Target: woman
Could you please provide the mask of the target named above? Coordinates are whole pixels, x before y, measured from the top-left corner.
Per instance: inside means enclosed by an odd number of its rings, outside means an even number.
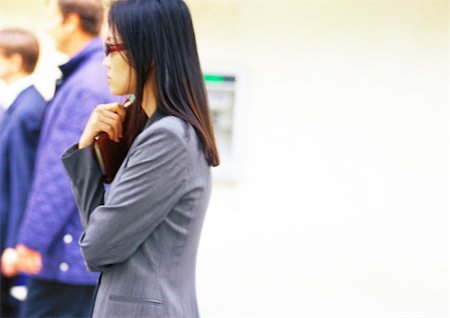
[[[136,101],[127,114],[118,103],[96,106],[77,145],[66,151],[62,159],[71,179],[83,226],[85,230],[79,241],[87,265],[90,270],[101,272],[93,310],[93,317],[199,317],[195,289],[195,267],[198,242],[211,191],[211,167],[219,164],[190,14],[184,2],[180,0],[128,0],[115,2],[110,9],[109,18],[110,29],[107,40],[104,64],[108,69],[108,81],[111,92],[117,95],[136,94]],[[92,151],[93,140],[101,132],[106,132],[111,139],[117,141],[123,136],[130,136],[131,146],[125,159],[106,193],[101,181],[102,175]],[[131,117],[130,131],[122,132],[122,125],[125,115]]]

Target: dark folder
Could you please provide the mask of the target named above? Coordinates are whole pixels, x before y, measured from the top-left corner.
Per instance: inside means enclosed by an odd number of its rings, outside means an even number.
[[[117,142],[110,140],[106,133],[100,133],[95,139],[93,146],[94,154],[101,169],[103,174],[103,183],[111,183],[125,158],[129,149],[128,139],[124,136]],[[130,94],[122,105],[126,111],[135,100],[135,96]],[[125,119],[123,123],[123,132],[128,131],[127,128],[130,125],[129,120],[130,116],[125,116]]]

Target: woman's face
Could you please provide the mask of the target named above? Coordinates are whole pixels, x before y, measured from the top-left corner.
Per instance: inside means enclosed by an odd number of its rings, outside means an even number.
[[[136,71],[128,62],[124,55],[124,48],[121,47],[122,43],[115,42],[110,29],[107,36],[106,43],[110,46],[111,50],[105,57],[102,64],[108,69],[107,74],[109,87],[112,94],[117,95],[133,94],[136,86]],[[116,40],[120,42],[120,39]]]

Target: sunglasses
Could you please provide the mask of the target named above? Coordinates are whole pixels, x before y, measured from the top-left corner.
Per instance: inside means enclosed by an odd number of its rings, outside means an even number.
[[[106,43],[105,42],[104,47],[105,56],[107,56],[111,53],[125,50],[125,47],[123,43],[117,44]]]

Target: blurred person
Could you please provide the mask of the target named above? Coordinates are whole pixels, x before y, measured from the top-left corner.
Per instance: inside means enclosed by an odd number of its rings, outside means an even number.
[[[89,270],[101,272],[93,310],[93,317],[185,317],[194,318],[199,316],[195,284],[195,268],[198,243],[211,192],[211,166],[217,166],[219,162],[197,50],[191,16],[183,0],[126,0],[115,2],[111,7],[109,17],[110,28],[107,40],[104,64],[108,70],[108,81],[111,92],[116,95],[135,94],[136,102],[126,113],[122,105],[115,103],[99,105],[92,113],[78,144],[68,149],[61,158],[71,179],[84,230],[79,243]],[[102,132],[107,133],[110,139],[116,141],[130,136],[131,149],[106,193],[102,183],[102,173],[93,154],[92,145],[96,136]],[[131,116],[129,130],[122,132],[124,116]]]
[[[103,22],[103,9],[101,0],[48,0],[46,4],[47,14],[48,32],[55,42],[57,49],[69,56],[70,60],[65,64],[60,66],[63,78],[58,82],[53,100],[48,105],[38,146],[34,179],[23,222],[20,229],[17,249],[19,269],[30,275],[28,282],[28,294],[24,304],[23,317],[88,317],[98,274],[88,272],[85,266],[77,242],[82,230],[71,189],[70,182],[59,159],[64,150],[79,139],[93,107],[99,103],[110,102],[115,100],[109,91],[106,82],[106,72],[102,65],[102,60],[104,56],[102,39],[98,36]]]
[[[2,29],[0,33],[0,79],[7,84],[0,102],[0,210],[1,226],[0,231],[1,237],[0,242],[2,255],[1,260],[1,308],[0,317],[17,316],[20,302],[11,298],[10,290],[20,279],[16,265],[17,255],[15,249],[19,227],[25,210],[33,176],[33,170],[41,125],[46,106],[46,102],[34,86],[31,75],[34,71],[39,57],[39,45],[37,39],[31,32],[21,29]]]

